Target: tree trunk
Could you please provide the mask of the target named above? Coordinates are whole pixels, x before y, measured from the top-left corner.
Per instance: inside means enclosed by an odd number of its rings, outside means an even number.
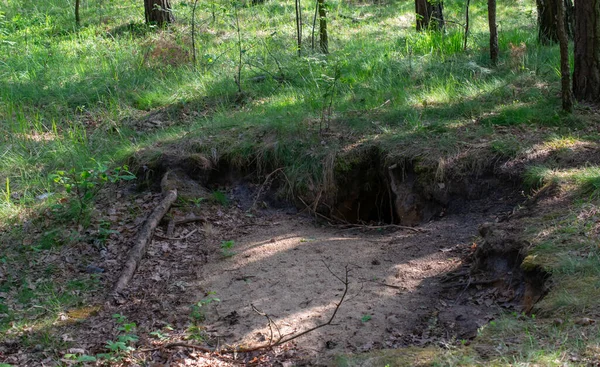
[[[75,3],[75,18],[76,26],[79,27],[80,25],[80,0],[76,0]]]
[[[196,45],[195,42],[195,14],[197,7],[198,0],[194,0],[192,11],[191,28],[191,34],[192,54],[193,64],[195,68],[197,65]]]
[[[325,54],[329,53],[328,52],[328,43],[327,24],[326,9],[324,0],[318,0],[318,10],[320,22],[319,23],[319,31],[320,41],[319,43],[321,51]]]
[[[297,43],[297,48],[298,56],[301,56],[302,44],[302,22],[301,5],[300,0],[295,0],[296,19]]]
[[[463,50],[466,51],[467,49],[469,31],[470,23],[469,16],[470,0],[466,0],[465,13],[465,20],[464,37],[464,41]]]
[[[575,8],[574,56],[573,93],[576,99],[580,101],[596,102],[600,102],[600,0],[579,0]]]
[[[555,43],[559,42],[557,18],[558,10],[558,3],[560,0],[536,0],[536,4],[538,16],[538,41],[543,44]],[[564,0],[565,13],[564,17],[565,27],[568,37],[572,37],[573,25],[573,4],[572,0]]]
[[[170,0],[144,0],[145,15],[145,19],[147,24],[155,24],[158,26],[162,26],[166,24],[173,23],[175,20],[171,8]]]
[[[561,1],[557,1],[557,28],[560,47],[561,82],[562,102],[563,110],[567,112],[571,113],[573,109],[573,103],[570,85],[570,70],[568,48],[568,38],[565,23],[565,4]]]
[[[415,0],[416,20],[416,30],[418,31],[430,29],[441,30],[444,28],[443,8],[443,1]]]
[[[492,65],[497,65],[499,52],[497,27],[496,20],[496,0],[488,0],[488,15],[490,38],[490,57]]]

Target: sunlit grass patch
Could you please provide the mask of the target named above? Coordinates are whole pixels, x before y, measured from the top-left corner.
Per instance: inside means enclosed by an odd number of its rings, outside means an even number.
[[[528,168],[524,176],[524,183],[526,187],[533,188],[538,188],[548,184],[557,184],[575,189],[580,197],[597,198],[600,192],[600,167],[591,165],[587,167],[567,168],[553,168],[542,165],[536,165]]]

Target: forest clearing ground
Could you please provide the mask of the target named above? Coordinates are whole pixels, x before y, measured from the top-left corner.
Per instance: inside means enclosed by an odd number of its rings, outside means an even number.
[[[231,356],[216,357],[186,349],[142,350],[180,340],[214,347],[261,344],[270,339],[265,318],[252,311],[250,304],[272,317],[283,333],[301,331],[327,320],[339,299],[342,284],[326,270],[328,265],[339,277],[345,265],[352,267],[349,298],[341,305],[335,323],[273,350],[242,355],[243,363],[269,366],[276,363],[323,364],[342,354],[345,361],[384,357],[394,365],[408,365],[426,354],[427,365],[443,359],[442,365],[477,365],[490,358],[501,366],[511,356],[530,351],[539,359],[557,355],[556,360],[567,358],[588,361],[586,339],[592,346],[597,325],[577,325],[582,316],[595,321],[595,292],[590,287],[597,275],[597,208],[595,199],[579,201],[580,194],[591,195],[596,191],[596,169],[586,163],[599,152],[595,143],[569,138],[553,138],[505,163],[506,168],[522,174],[526,184],[548,195],[527,197],[512,188],[498,188],[482,199],[459,201],[453,212],[419,226],[424,232],[356,229],[324,226],[292,208],[264,208],[256,212],[247,212],[258,185],[228,187],[227,191],[210,191],[188,181],[179,184],[206,200],[178,200],[159,228],[129,288],[125,303],[106,302],[109,292],[120,273],[130,245],[144,219],[160,200],[160,194],[132,191],[129,185],[105,192],[97,202],[90,230],[73,229],[49,230],[53,216],[47,211],[44,226],[27,228],[19,248],[5,254],[12,267],[0,262],[0,275],[9,280],[23,274],[25,286],[1,293],[12,319],[0,345],[1,361],[24,367],[55,362],[70,354],[97,355],[122,333],[113,315],[122,315],[136,324],[135,333],[140,339],[133,351],[119,357],[125,365],[148,361],[178,365],[213,365],[234,363]],[[553,272],[554,291],[534,310],[550,317],[560,315],[566,327],[556,330],[552,318],[533,319],[514,310],[512,318],[501,315],[502,294],[493,287],[457,282],[458,286],[450,287],[441,280],[469,270],[461,261],[472,253],[480,224],[506,219],[507,213],[519,214],[505,224],[511,239],[522,237],[531,242],[527,249],[532,254],[520,267],[540,266]],[[169,219],[202,216],[204,221],[177,226],[171,240],[166,239]],[[51,244],[78,233],[78,240],[67,247]],[[527,198],[524,209],[513,212],[514,207]],[[362,362],[345,362],[339,365],[363,365]],[[557,339],[570,342],[557,347]],[[456,348],[471,343],[472,347]]]
[[[489,61],[485,2],[471,2],[472,25],[465,49],[462,23],[466,2],[447,2],[444,11],[449,23],[445,32],[413,32],[414,7],[411,2],[329,0],[330,55],[323,55],[305,47],[299,57],[291,24],[295,11],[291,2],[266,1],[257,6],[230,7],[231,1],[200,2],[197,15],[186,0],[172,1],[178,21],[166,30],[143,25],[142,1],[82,1],[83,26],[74,28],[71,0],[3,0],[0,15],[0,115],[0,366],[56,366],[103,365],[283,365],[324,363],[330,355],[338,366],[600,366],[600,115],[596,106],[578,105],[573,115],[559,112],[558,47],[537,43],[535,1],[513,1],[498,3],[500,60],[495,67]],[[275,171],[273,191],[291,201],[302,200],[324,216],[347,203],[354,222],[382,224],[393,204],[388,179],[409,177],[406,193],[427,198],[439,212],[421,225],[427,232],[345,229],[317,225],[309,218],[283,210],[247,211],[215,184],[178,201],[166,216],[120,305],[108,298],[139,228],[161,198],[154,184],[166,170],[185,168],[197,187],[220,170],[245,169],[256,185],[266,182]],[[350,292],[333,324],[269,351],[226,356],[164,346],[179,341],[215,348],[238,343],[253,344],[269,341],[265,317],[251,311],[249,303],[271,316],[284,331],[301,330],[328,319],[344,287],[327,268],[339,277],[350,264]],[[504,269],[510,284],[521,271],[544,274],[543,295],[525,293],[529,312],[521,313],[510,290],[497,287],[494,273],[471,277],[470,261],[489,248],[500,250],[491,263]],[[173,234],[167,233],[169,220],[191,214],[204,216],[206,224],[177,225]],[[192,63],[191,14],[197,16],[198,58]],[[114,172],[127,166],[136,175],[135,188]],[[488,182],[514,184],[511,194],[489,190]],[[496,220],[497,209],[502,218],[475,240],[480,223]],[[303,15],[313,15],[313,3],[303,0]],[[91,198],[72,187],[93,187]],[[374,203],[376,213],[358,213]]]
[[[103,301],[120,271],[131,238],[116,236],[108,242],[95,266],[105,269],[97,302],[102,305],[90,315],[79,320],[70,317],[78,311],[67,312],[63,321],[54,323],[55,331],[69,336],[72,345],[89,353],[101,352],[106,341],[115,338],[116,328],[112,315],[119,314],[136,323],[141,346],[184,340],[218,346],[249,346],[262,344],[270,338],[266,319],[252,310],[251,305],[270,316],[284,334],[299,332],[328,320],[344,286],[326,268],[341,276],[346,265],[351,268],[349,293],[332,325],[317,330],[276,349],[280,353],[262,352],[239,356],[247,362],[256,357],[257,365],[270,365],[283,362],[310,365],[331,363],[332,357],[350,352],[359,353],[386,348],[433,345],[473,339],[479,329],[500,311],[485,288],[466,293],[462,288],[447,289],[440,282],[440,276],[461,269],[465,255],[471,253],[479,225],[511,210],[518,198],[504,191],[493,197],[469,203],[464,212],[436,219],[420,227],[424,232],[353,229],[344,229],[319,224],[304,214],[292,213],[291,209],[263,210],[253,217],[235,205],[224,206],[209,203],[193,210],[206,217],[206,224],[194,223],[178,226],[173,236],[184,240],[164,240],[165,227],[159,230],[129,287],[127,301],[118,305]],[[166,350],[149,353],[133,353],[135,361],[170,362],[174,365],[209,365],[228,363],[226,359],[218,361],[202,354]],[[23,360],[21,348],[4,351],[7,362]],[[123,202],[111,202],[106,210],[113,213],[122,213]],[[186,217],[185,208],[174,208],[173,216]],[[220,300],[202,303],[201,309],[192,306],[216,298]],[[162,337],[159,341],[150,334],[158,332]],[[222,247],[225,241],[233,241],[230,247]],[[71,261],[83,262],[82,258]]]

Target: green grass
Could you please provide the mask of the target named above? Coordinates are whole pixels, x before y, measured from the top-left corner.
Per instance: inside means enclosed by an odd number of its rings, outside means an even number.
[[[236,95],[235,83],[237,39],[233,23],[235,11],[227,2],[217,2],[214,20],[209,5],[201,5],[197,12],[198,66],[191,65],[190,29],[191,7],[187,1],[173,2],[178,24],[165,31],[150,29],[141,24],[143,11],[138,1],[125,1],[116,6],[97,1],[85,2],[82,9],[82,28],[75,28],[70,2],[57,0],[42,3],[6,1],[2,26],[5,56],[0,67],[0,116],[8,147],[0,166],[0,179],[11,178],[12,189],[29,199],[50,190],[46,176],[55,169],[84,168],[90,158],[115,163],[162,140],[169,131],[135,131],[150,110],[164,110],[168,117],[161,117],[180,126],[168,129],[175,135],[182,131],[199,136],[216,135],[233,127],[263,132],[287,139],[285,148],[274,151],[256,141],[252,134],[243,134],[235,144],[216,142],[217,154],[240,160],[250,151],[277,156],[287,167],[301,167],[299,177],[318,176],[322,170],[320,161],[329,152],[318,152],[314,162],[302,165],[296,152],[321,141],[315,130],[325,110],[332,129],[363,134],[368,140],[382,131],[394,143],[413,139],[416,132],[451,131],[456,124],[467,126],[475,122],[504,125],[560,123],[551,90],[556,87],[557,49],[537,46],[534,41],[532,3],[518,9],[527,16],[515,17],[515,4],[500,5],[500,43],[503,54],[499,69],[490,69],[484,49],[486,44],[484,10],[473,4],[471,34],[467,53],[462,52],[462,29],[450,22],[446,33],[414,33],[410,4],[363,5],[359,7],[344,2],[330,1],[331,55],[325,57],[310,51],[310,32],[306,28],[304,57],[295,56],[291,4],[269,2],[261,6],[239,8],[243,54],[242,79],[243,99]],[[515,66],[509,52],[509,44],[527,43],[526,57]],[[463,1],[446,5],[446,18],[459,22],[463,16]],[[4,216],[14,215],[15,209],[4,199]],[[298,133],[305,136],[306,144],[294,141]],[[305,4],[304,14],[311,14],[311,6]],[[261,82],[252,82],[254,76],[264,76]],[[380,128],[374,130],[374,116]],[[542,90],[530,84],[543,84]]]
[[[36,264],[36,260],[80,241],[80,231],[71,229],[78,209],[64,203],[67,192],[53,184],[50,175],[58,170],[86,171],[99,162],[115,167],[132,160],[140,167],[161,159],[162,154],[201,155],[236,165],[253,165],[261,175],[281,167],[292,184],[289,195],[329,188],[331,172],[348,170],[360,157],[378,152],[387,160],[413,160],[417,167],[442,176],[463,171],[477,172],[495,162],[525,157],[538,147],[560,155],[597,139],[585,117],[559,113],[558,47],[536,45],[534,1],[511,1],[498,4],[500,62],[496,68],[489,65],[485,3],[471,3],[471,29],[466,52],[463,47],[464,1],[446,2],[447,32],[415,33],[412,2],[357,3],[329,0],[330,55],[325,56],[310,50],[310,20],[314,5],[303,1],[305,20],[303,56],[296,56],[292,3],[271,1],[259,6],[238,6],[242,45],[241,96],[234,80],[237,70],[238,46],[232,4],[223,0],[200,5],[197,14],[197,65],[191,65],[191,1],[172,1],[177,23],[166,30],[144,26],[142,1],[82,1],[82,27],[75,27],[70,0],[0,0],[0,264],[11,266],[35,263],[30,274],[9,273],[0,283],[0,314],[7,314],[0,323],[4,336],[37,324],[40,329],[54,321],[61,310],[77,305],[90,294],[89,277],[70,281],[58,278],[55,265]],[[557,289],[540,306],[548,313],[585,314],[599,294],[597,247],[580,234],[596,230],[590,222],[579,219],[594,211],[600,188],[600,169],[594,165],[567,167],[556,162],[532,161],[523,171],[525,190],[538,189],[552,182],[572,192],[578,203],[556,213],[548,213],[547,222],[530,226],[537,244],[528,261],[545,266],[557,281]],[[481,332],[494,346],[515,335],[524,340],[513,351],[491,359],[490,365],[553,365],[571,349],[584,356],[596,340],[585,341],[570,322],[562,330],[509,317]],[[479,356],[463,351],[428,351],[424,359],[443,365],[477,365]],[[40,235],[24,234],[21,224],[27,220],[40,225]],[[550,335],[545,345],[532,343],[528,336]],[[211,199],[226,206],[227,198],[216,190]],[[41,277],[39,287],[29,288],[33,275]],[[525,43],[526,50],[517,56],[510,50]],[[557,349],[548,344],[562,339],[570,341]]]

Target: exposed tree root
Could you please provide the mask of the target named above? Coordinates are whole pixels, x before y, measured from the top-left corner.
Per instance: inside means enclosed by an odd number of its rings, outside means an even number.
[[[177,198],[177,190],[173,189],[166,192],[163,199],[146,220],[143,225],[134,241],[134,245],[130,251],[127,261],[124,266],[123,270],[111,293],[115,300],[119,300],[122,292],[125,289],[132,278],[138,266],[140,261],[145,254],[147,245],[153,235],[154,230]]]

